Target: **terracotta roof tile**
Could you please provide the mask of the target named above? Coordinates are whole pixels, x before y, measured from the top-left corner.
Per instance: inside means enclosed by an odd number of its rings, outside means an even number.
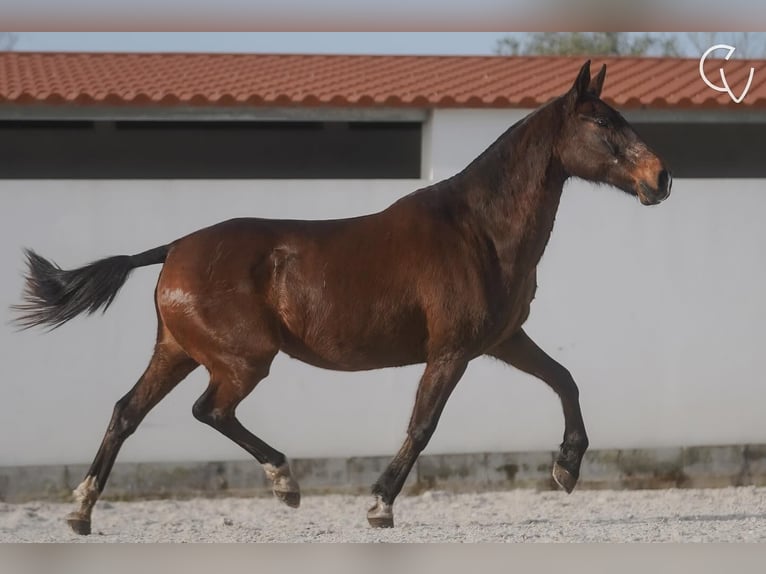
[[[63,53],[0,52],[0,105],[36,103],[148,106],[152,105],[357,106],[451,107],[535,107],[568,90],[584,58],[580,57],[430,56],[279,55],[275,54]],[[732,106],[729,96],[712,91],[699,77],[697,59],[659,58],[593,58],[594,73],[602,62],[609,67],[603,98],[622,107],[660,107],[705,108]],[[744,86],[751,66],[756,68],[755,80],[743,104],[751,108],[766,108],[766,61],[732,60],[709,60],[705,68],[710,80],[720,82],[718,69],[723,63],[729,83],[738,95]]]

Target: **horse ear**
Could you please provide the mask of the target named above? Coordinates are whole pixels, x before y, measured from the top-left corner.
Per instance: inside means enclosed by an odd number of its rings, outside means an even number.
[[[601,94],[606,73],[606,64],[603,64],[599,72],[595,78],[590,82],[589,92],[595,96],[599,98]]]
[[[590,61],[588,59],[582,67],[570,91],[570,95],[573,101],[576,102],[580,100],[586,93],[590,84]]]

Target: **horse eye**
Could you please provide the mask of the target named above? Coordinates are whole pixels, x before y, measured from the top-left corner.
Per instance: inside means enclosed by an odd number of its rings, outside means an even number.
[[[608,127],[609,123],[607,119],[602,117],[597,117],[595,120],[596,124],[601,127]]]

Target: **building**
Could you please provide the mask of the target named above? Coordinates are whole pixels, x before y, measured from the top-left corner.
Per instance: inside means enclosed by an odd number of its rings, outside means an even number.
[[[140,252],[231,216],[335,218],[377,211],[412,190],[456,173],[518,119],[570,87],[583,58],[157,54],[1,53],[0,62],[0,261],[5,272],[0,288],[6,325],[0,333],[6,399],[0,407],[0,464],[90,462],[101,439],[114,403],[132,386],[147,362],[155,334],[152,294],[158,268],[137,269],[106,316],[76,320],[51,334],[12,332],[8,306],[20,299],[23,246],[30,247],[69,268],[105,255]],[[593,59],[609,66],[603,97],[622,112],[669,162],[676,178],[672,197],[659,208],[645,208],[622,194],[577,181],[568,183],[550,245],[540,267],[540,288],[527,326],[539,344],[571,370],[580,387],[584,414],[594,448],[626,448],[766,442],[761,410],[766,393],[760,378],[761,337],[766,319],[766,267],[763,262],[766,163],[762,145],[766,131],[766,62],[727,61],[727,78],[736,93],[752,67],[757,69],[753,86],[741,105],[707,87],[700,78],[697,60],[643,58]],[[393,454],[403,439],[420,367],[351,374],[326,372],[280,357],[268,377],[238,410],[244,425],[291,457]],[[473,363],[449,402],[428,452],[548,450],[559,444],[564,424],[558,401],[543,383],[485,359]],[[205,374],[199,369],[149,415],[122,451],[120,460],[200,460],[247,457],[236,446],[192,418],[190,407],[206,386]],[[719,62],[710,61],[708,77],[716,79]]]

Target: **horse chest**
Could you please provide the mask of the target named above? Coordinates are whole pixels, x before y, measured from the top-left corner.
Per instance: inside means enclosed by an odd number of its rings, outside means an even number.
[[[536,272],[534,269],[530,274],[516,281],[512,281],[506,284],[505,288],[501,290],[501,295],[494,301],[489,311],[493,316],[490,323],[493,327],[488,337],[493,343],[506,339],[519,330],[526,321],[530,312],[531,303],[534,298],[537,289]]]

